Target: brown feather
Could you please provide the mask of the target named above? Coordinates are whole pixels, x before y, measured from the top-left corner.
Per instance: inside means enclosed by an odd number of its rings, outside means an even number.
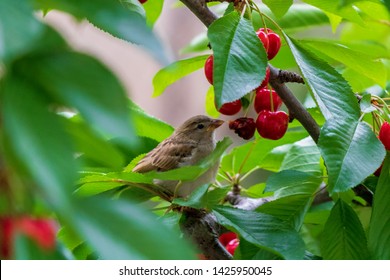
[[[160,143],[157,147],[150,152],[134,167],[133,172],[143,173],[155,170],[160,171],[165,171],[177,168],[182,165],[186,165],[186,162],[190,160],[191,155],[196,147],[197,146],[193,143],[176,142],[174,138],[169,138],[164,141]]]

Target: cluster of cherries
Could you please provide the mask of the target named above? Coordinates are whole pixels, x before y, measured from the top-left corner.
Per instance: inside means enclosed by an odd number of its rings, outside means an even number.
[[[379,139],[382,143],[387,151],[390,151],[390,125],[389,123],[385,121],[382,125],[380,129],[378,137]],[[375,171],[374,175],[379,177],[382,169],[382,165]]]
[[[286,133],[289,121],[289,116],[283,111],[279,111],[282,104],[282,101],[276,92],[272,89],[270,89],[268,84],[270,76],[270,71],[267,67],[265,78],[259,87],[255,89],[256,93],[254,101],[254,108],[258,116],[256,122],[253,118],[243,117],[237,119],[229,122],[229,128],[233,130],[242,138],[247,140],[253,137],[256,129],[257,128],[258,133],[264,138],[275,140],[280,139]],[[269,29],[260,28],[256,33],[263,45],[267,53],[268,60],[273,59],[279,51],[281,44],[280,36]],[[242,106],[241,99],[235,101],[223,104],[218,111],[222,114],[227,115],[235,115],[241,110]],[[204,67],[204,72],[209,83],[213,85],[213,55],[210,55],[206,61]]]
[[[33,241],[37,246],[45,251],[51,251],[55,249],[56,243],[56,228],[55,223],[51,220],[45,219],[41,219],[33,218],[29,216],[23,216],[19,217],[0,217],[0,259],[9,259],[13,258],[12,246],[13,246],[15,236],[21,234],[27,237]]]

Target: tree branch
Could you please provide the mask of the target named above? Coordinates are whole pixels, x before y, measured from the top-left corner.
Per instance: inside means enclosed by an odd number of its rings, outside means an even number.
[[[203,210],[194,209],[190,208],[185,208],[184,212],[183,210],[184,220],[180,225],[183,233],[195,243],[202,252],[206,259],[225,260],[232,259],[232,255],[224,248],[218,240],[222,227],[218,224],[214,215]]]
[[[208,28],[211,24],[213,22],[217,19],[217,17],[214,13],[210,11],[206,4],[206,0],[180,0],[183,4],[187,6],[202,22]]]

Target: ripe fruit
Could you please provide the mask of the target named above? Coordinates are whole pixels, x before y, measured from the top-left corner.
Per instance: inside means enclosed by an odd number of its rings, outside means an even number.
[[[53,250],[56,245],[56,229],[53,221],[46,219],[35,219],[31,217],[27,216],[21,217],[0,217],[0,242],[1,246],[0,257],[3,259],[12,259],[12,249],[14,238],[16,234],[21,234],[27,237],[33,241],[41,248],[45,250]]]
[[[386,150],[390,150],[390,125],[388,122],[384,122],[381,127],[379,133],[379,139],[383,144],[385,146]]]
[[[268,61],[269,60],[273,59],[279,51],[281,46],[281,41],[279,35],[273,32],[271,29],[267,28],[267,30],[263,29],[265,28],[261,28],[256,32],[258,36],[263,43],[264,46],[267,52]],[[267,47],[264,42],[260,37],[260,33],[262,37],[264,32],[268,40],[268,42]]]
[[[142,4],[148,1],[146,0],[140,0],[138,1]]]
[[[282,104],[282,100],[274,90],[270,91],[268,88],[258,88],[256,91],[256,95],[254,103],[254,107],[257,113],[258,113],[264,110],[271,111],[278,111]],[[271,93],[272,91],[272,102],[273,106],[271,106]]]
[[[219,242],[224,246],[225,246],[232,240],[237,238],[237,234],[233,232],[226,232],[222,234],[219,237]]]
[[[279,35],[275,33],[269,33],[268,36],[269,44],[267,52],[268,61],[274,58],[276,56],[280,49],[281,45],[281,41]]]
[[[273,140],[277,140],[284,136],[287,130],[289,120],[289,116],[283,111],[272,112],[270,111],[264,110],[259,113],[256,123],[258,133],[264,138]]]
[[[261,84],[257,89],[260,89],[266,87],[268,84],[270,76],[270,70],[268,66],[266,69],[266,74],[264,79]]]
[[[229,122],[229,128],[233,130],[240,137],[246,140],[248,140],[253,137],[254,134],[256,129],[256,124],[253,118],[249,118],[243,117]]]
[[[204,68],[204,72],[207,79],[212,86],[213,84],[213,55],[210,55],[205,62]]]
[[[237,113],[241,110],[242,107],[241,100],[237,100],[235,101],[223,104],[219,110],[218,110],[221,114],[228,115],[233,115]]]
[[[55,239],[56,234],[54,225],[52,221],[45,219],[34,219],[30,217],[26,216],[21,218],[16,223],[16,229],[32,239],[43,249],[47,250],[51,250],[55,248],[56,238]]]
[[[225,246],[225,247],[228,252],[232,255],[234,255],[235,251],[239,244],[239,240],[240,239],[236,238],[232,240]]]
[[[9,217],[0,217],[0,259],[10,259],[12,254],[12,244],[13,240],[12,239],[13,227],[13,223],[11,218]]]
[[[261,41],[266,51],[268,48],[269,42],[267,34],[265,33],[263,28],[259,29],[256,33],[258,37]]]

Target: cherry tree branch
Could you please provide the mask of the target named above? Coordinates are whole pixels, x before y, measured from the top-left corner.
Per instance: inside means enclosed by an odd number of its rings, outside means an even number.
[[[208,28],[211,24],[213,22],[217,19],[217,17],[214,13],[210,11],[208,7],[207,8],[206,0],[180,0],[183,4],[187,6],[202,22]]]

